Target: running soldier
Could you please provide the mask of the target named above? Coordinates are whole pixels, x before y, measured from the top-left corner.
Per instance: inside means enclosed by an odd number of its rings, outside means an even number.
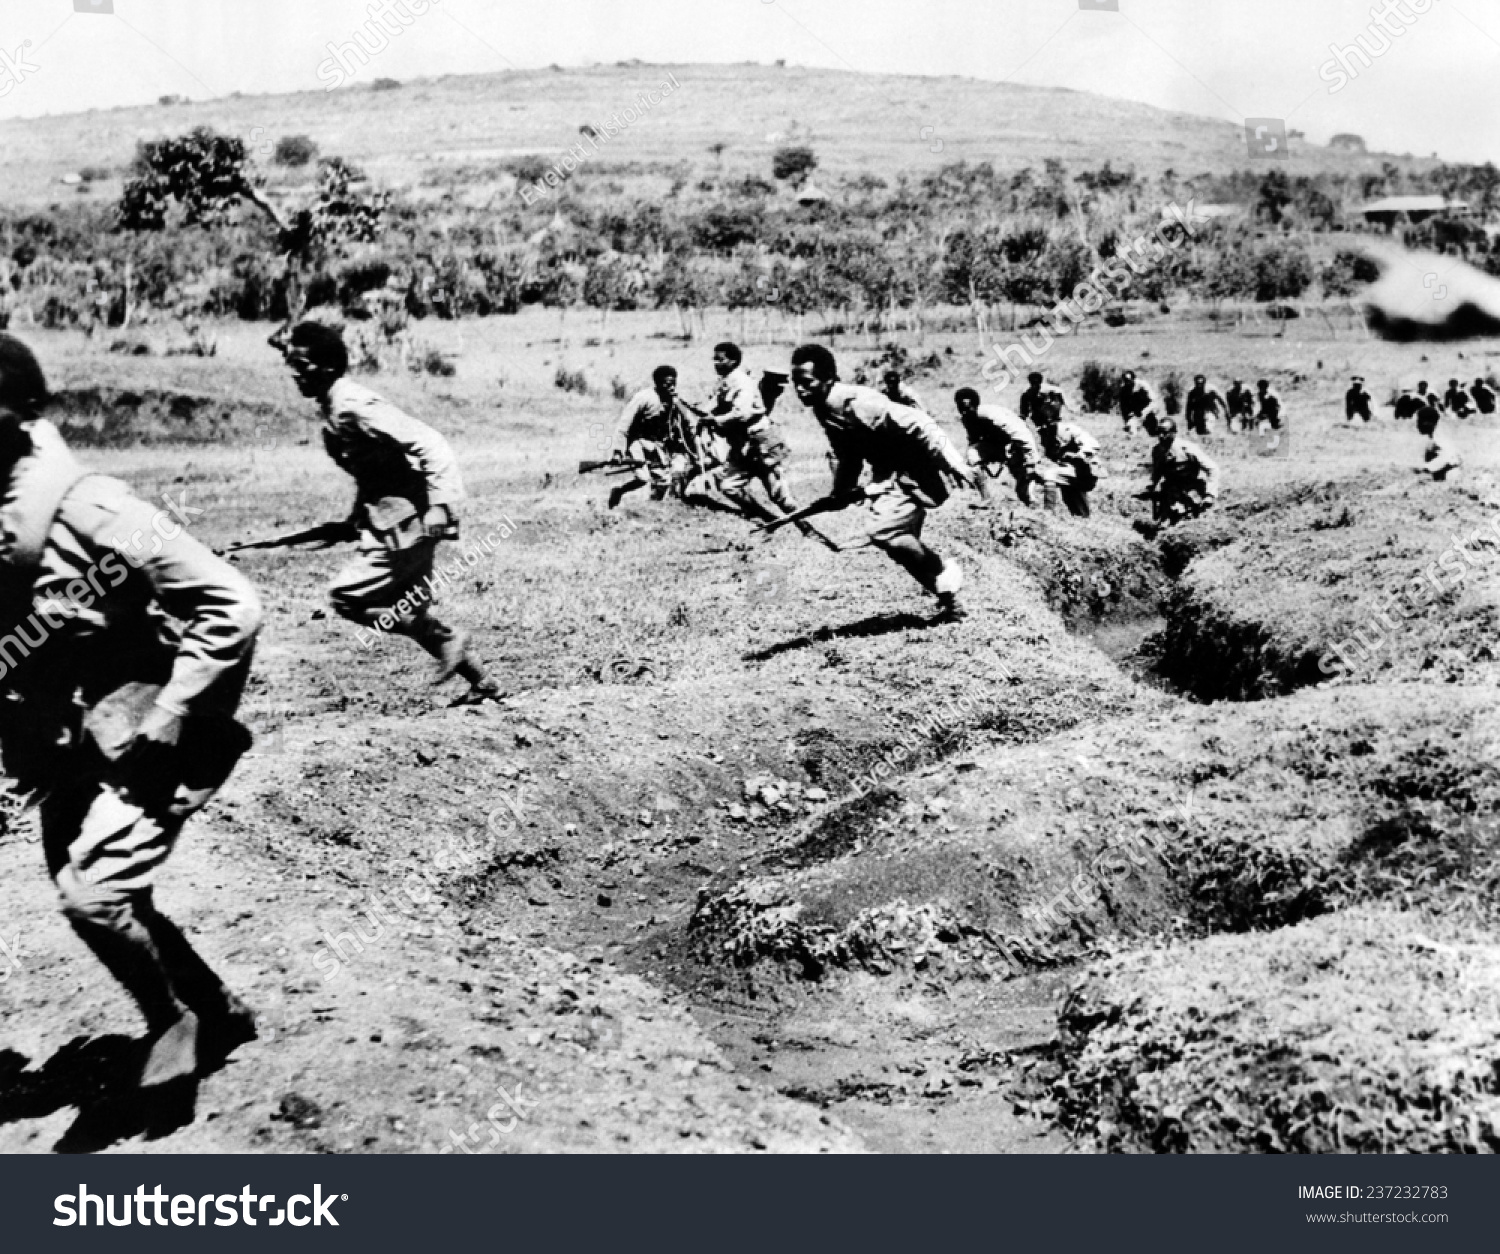
[[[1043,482],[1039,467],[1040,455],[1035,436],[1029,426],[1015,413],[999,405],[981,405],[979,394],[973,388],[961,388],[954,395],[960,421],[968,438],[968,463],[976,468],[974,479],[983,503],[993,501],[988,480],[999,476],[1002,468],[1008,469],[1013,477],[1017,497],[1024,505],[1033,506],[1032,484]]]
[[[678,374],[674,366],[662,365],[653,372],[653,386],[639,391],[628,401],[617,428],[613,458],[617,461],[630,460],[641,464],[634,479],[615,487],[610,493],[608,507],[614,510],[627,493],[650,486],[652,500],[660,501],[670,493],[681,494],[701,462],[695,440],[677,405]]]
[[[1345,397],[1346,421],[1352,422],[1357,416],[1368,423],[1372,420],[1370,393],[1365,389],[1363,376],[1354,376]]]
[[[1257,408],[1256,419],[1258,428],[1263,432],[1270,430],[1280,430],[1284,424],[1283,403],[1278,393],[1272,389],[1268,380],[1260,379],[1257,383]]]
[[[1393,405],[1394,417],[1399,420],[1414,418],[1423,406],[1414,393],[1413,388],[1407,387],[1401,389]]]
[[[725,341],[714,348],[714,366],[720,381],[712,395],[708,412],[681,401],[684,406],[699,416],[699,433],[709,432],[725,440],[727,452],[719,479],[720,491],[748,517],[770,521],[780,516],[757,501],[749,492],[751,483],[758,479],[782,515],[798,509],[786,481],[786,467],[791,457],[789,448],[769,416],[767,404],[759,384],[742,365],[742,353],[737,345]]]
[[[1248,428],[1253,417],[1255,405],[1254,394],[1241,379],[1234,379],[1226,398],[1229,414],[1228,421],[1231,434],[1242,432]]]
[[[1423,465],[1415,468],[1416,473],[1430,476],[1434,481],[1445,482],[1462,467],[1462,460],[1453,444],[1439,430],[1441,415],[1436,406],[1428,405],[1419,412],[1416,419],[1417,430],[1425,439],[1423,451]]]
[[[894,404],[873,389],[840,383],[834,355],[822,345],[803,345],[792,354],[793,385],[802,403],[812,409],[829,442],[836,463],[830,494],[801,511],[803,515],[840,510],[859,503],[866,507],[867,542],[883,551],[938,600],[938,620],[955,621],[966,616],[957,598],[963,584],[963,572],[955,562],[946,561],[920,540],[927,511],[945,503],[953,486],[974,486],[957,450],[933,418],[915,409]],[[872,480],[862,488],[859,477],[868,464]]]
[[[1209,434],[1208,424],[1211,416],[1224,418],[1228,424],[1228,407],[1223,395],[1208,386],[1206,376],[1200,374],[1195,376],[1193,388],[1189,391],[1184,403],[1186,424],[1190,432],[1205,436]]]
[[[1158,441],[1153,451],[1151,484],[1144,496],[1153,503],[1153,520],[1159,524],[1170,525],[1201,515],[1216,503],[1220,487],[1220,472],[1217,464],[1196,443],[1180,438],[1175,420],[1167,417],[1158,423]]]
[[[1158,420],[1165,416],[1165,410],[1154,389],[1144,381],[1138,381],[1134,372],[1126,370],[1122,376],[1119,398],[1120,409],[1123,420],[1125,433],[1130,434],[1134,423],[1139,422],[1143,428],[1149,431]]]
[[[48,398],[44,376],[31,352],[17,339],[0,334],[0,471],[5,481],[0,516],[5,574],[0,610],[4,628],[0,737],[5,773],[38,802],[44,856],[72,930],[134,999],[147,1026],[138,1086],[150,1089],[215,1068],[236,1046],[256,1038],[254,1017],[153,902],[154,884],[188,819],[212,800],[252,741],[236,717],[262,616],[257,594],[242,575],[189,535],[175,514],[134,497],[125,483],[84,470],[55,428],[39,416]]]
[[[347,379],[348,353],[338,330],[308,320],[297,325],[281,348],[303,395],[319,404],[324,447],[336,464],[356,481],[356,500],[348,519],[322,527],[324,544],[358,540],[359,555],[339,573],[329,591],[334,610],[348,621],[410,637],[438,661],[437,684],[458,675],[471,684],[465,702],[500,698],[501,689],[468,654],[469,635],[440,621],[430,610],[436,549],[443,540],[457,540],[460,528],[454,507],[466,496],[452,448],[441,435],[373,392]]]
[[[1088,494],[1097,484],[1101,476],[1098,467],[1099,443],[1090,433],[1075,424],[1060,422],[1063,409],[1060,394],[1053,393],[1040,407],[1036,422],[1041,451],[1056,468],[1052,474],[1043,474],[1043,478],[1049,480],[1048,489],[1055,485],[1065,506],[1075,517],[1087,517],[1092,514]]]
[[[889,369],[883,377],[882,395],[897,404],[916,409],[925,413],[929,412],[920,397],[905,381],[899,371]]]
[[[1419,410],[1422,406],[1434,405],[1441,411],[1443,407],[1443,403],[1436,393],[1429,391],[1428,381],[1423,380],[1418,382],[1415,399]]]
[[[1446,409],[1457,417],[1464,418],[1471,416],[1470,398],[1467,390],[1460,386],[1459,382],[1456,378],[1451,380],[1443,399]]]
[[[1496,410],[1496,393],[1486,382],[1483,378],[1476,378],[1470,392],[1479,414],[1493,414]]]

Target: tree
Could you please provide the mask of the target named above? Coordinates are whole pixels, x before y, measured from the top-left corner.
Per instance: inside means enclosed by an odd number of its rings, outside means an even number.
[[[243,201],[256,207],[274,228],[288,294],[288,322],[300,317],[304,306],[303,292],[308,276],[353,243],[374,241],[379,235],[389,198],[383,192],[361,197],[353,189],[364,177],[357,168],[337,157],[322,160],[314,200],[288,220],[261,194],[259,177],[251,171],[244,141],[200,127],[186,135],[141,143],[117,208],[120,228],[140,232],[163,231],[174,204],[180,208],[182,225],[211,228],[223,225]]]
[[[789,181],[795,186],[800,186],[818,165],[818,159],[811,148],[803,146],[787,146],[777,150],[773,156],[772,171],[773,177],[779,181]]]
[[[318,146],[311,138],[305,135],[282,136],[275,146],[272,159],[276,164],[289,167],[302,167],[311,163],[318,156]]]

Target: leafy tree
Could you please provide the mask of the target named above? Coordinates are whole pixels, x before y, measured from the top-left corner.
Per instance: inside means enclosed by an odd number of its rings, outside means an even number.
[[[778,149],[773,155],[772,172],[774,178],[779,181],[790,181],[795,187],[805,181],[819,164],[818,159],[811,148],[804,146],[787,146]]]
[[[305,302],[303,292],[308,276],[352,243],[374,241],[379,234],[389,198],[383,192],[361,197],[353,188],[363,177],[357,168],[337,157],[322,160],[314,200],[288,220],[261,194],[259,177],[251,170],[244,141],[199,127],[187,135],[140,143],[118,207],[118,225],[132,232],[158,232],[165,229],[174,204],[179,208],[182,226],[223,227],[243,201],[256,207],[276,230],[276,245],[291,294],[288,304],[288,321],[301,315]]]
[[[276,164],[288,167],[303,167],[311,163],[318,155],[318,146],[311,138],[305,135],[282,136],[275,146],[272,159]]]

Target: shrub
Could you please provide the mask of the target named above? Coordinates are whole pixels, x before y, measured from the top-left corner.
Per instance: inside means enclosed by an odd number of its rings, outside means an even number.
[[[559,366],[554,377],[554,386],[566,393],[576,393],[587,396],[589,389],[586,376],[582,370],[570,371],[564,366]]]
[[[283,137],[277,141],[273,153],[273,161],[279,165],[289,167],[303,167],[315,160],[319,151],[317,144],[307,135],[292,135]]]
[[[389,91],[401,89],[402,85],[400,81],[389,77],[379,77],[372,82],[371,90],[376,91]]]
[[[617,401],[622,402],[629,398],[629,390],[627,385],[624,380],[617,376],[611,380],[611,391],[613,399]]]
[[[1084,364],[1078,387],[1080,396],[1085,407],[1090,413],[1105,413],[1111,411],[1117,402],[1119,386],[1119,373],[1090,359]]]
[[[456,373],[456,367],[451,360],[435,348],[427,347],[418,349],[412,356],[409,363],[412,373],[425,374],[438,377],[453,377]]]
[[[790,181],[795,184],[801,182],[812,173],[819,163],[813,149],[803,146],[789,146],[778,149],[773,156],[772,171],[773,177],[779,181]]]

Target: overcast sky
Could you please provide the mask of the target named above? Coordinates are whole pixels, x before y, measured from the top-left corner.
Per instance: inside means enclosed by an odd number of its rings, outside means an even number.
[[[1500,110],[1494,106],[1500,59],[1500,0],[1435,0],[1400,36],[1372,35],[1371,0],[1118,0],[1119,12],[1082,11],[1080,5],[1108,0],[468,0],[439,0],[379,54],[380,74],[398,78],[612,61],[695,62],[771,61],[921,75],[956,75],[1080,89],[1223,118],[1280,117],[1318,142],[1344,129],[1363,134],[1373,147],[1460,160],[1500,160]],[[371,0],[112,0],[114,16],[76,11],[100,0],[0,0],[0,118],[150,102],[169,92],[199,99],[218,95],[322,89],[316,72],[331,40],[347,40],[368,17]],[[1371,48],[1391,47],[1335,93],[1330,44],[1350,45],[1363,33]],[[23,52],[20,84],[4,71]]]

